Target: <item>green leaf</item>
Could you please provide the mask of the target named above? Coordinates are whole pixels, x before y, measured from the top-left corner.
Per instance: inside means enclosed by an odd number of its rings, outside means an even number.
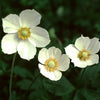
[[[100,31],[100,24],[95,24],[95,27],[97,31]]]
[[[33,77],[32,73],[25,68],[17,66],[15,66],[14,70],[15,71],[13,72],[21,77],[26,78],[26,77],[33,78]]]
[[[86,88],[82,88],[82,89],[77,90],[74,95],[73,100],[100,100],[100,90],[95,90]]]
[[[98,64],[97,64],[93,66],[89,66],[86,68],[85,77],[86,75],[89,79],[93,79],[93,77],[95,77],[100,71],[100,63]]]
[[[0,70],[0,76],[3,75],[3,72],[4,71]]]
[[[70,99],[72,94],[73,93],[68,94],[70,93],[63,95],[61,100],[72,100]]]
[[[37,78],[33,83],[31,87],[32,92],[31,92],[29,96],[29,100],[51,100],[49,96],[48,98],[48,91],[47,93],[46,89],[44,89],[43,85],[43,81],[41,76],[37,77]]]
[[[100,63],[94,66],[88,66],[86,69],[85,74],[84,72],[83,82],[90,85],[93,83],[93,87],[95,84],[98,84],[97,81],[100,83],[99,79],[100,77],[99,78],[100,74],[99,75],[100,72]],[[99,88],[100,90],[100,87]]]
[[[22,80],[18,82],[17,81],[17,86],[21,87],[20,88],[20,89],[27,90],[29,87],[31,83],[31,81],[27,79],[24,79]]]
[[[17,85],[18,86],[22,89],[25,90],[27,90],[29,87],[31,85],[30,90],[39,90],[42,86],[42,81],[41,76],[40,78],[38,74],[37,76],[35,76],[32,80],[26,79],[24,79],[18,82]],[[32,86],[31,84],[32,83]]]
[[[89,100],[85,98],[82,94],[80,90],[77,90],[73,98],[75,98],[72,100]]]
[[[46,93],[47,92],[41,89],[38,90],[34,91],[30,93],[29,98],[29,100],[51,100],[45,96],[49,95]]]
[[[12,93],[12,100],[16,100],[16,92],[14,90]]]
[[[6,71],[6,70],[8,66],[4,61],[0,60],[0,69],[4,71]]]
[[[86,97],[84,98],[88,98],[85,100],[100,100],[100,89],[99,91],[87,89],[82,89],[81,93],[82,91],[82,94]]]
[[[51,93],[57,96],[60,96],[71,93],[73,91],[74,91],[75,88],[74,87],[64,76],[61,78],[61,80],[54,82],[56,81],[50,81],[49,79],[45,79],[43,80],[43,84],[46,90]]]
[[[36,79],[31,87],[31,89],[38,90],[42,87],[42,81],[41,77],[37,77],[37,79]]]
[[[16,100],[16,91],[12,91],[11,99],[14,100]],[[8,99],[10,100],[10,98]]]
[[[39,99],[40,100],[40,97],[38,92],[36,91],[32,91],[34,92],[31,92],[29,96],[29,100],[38,100]]]

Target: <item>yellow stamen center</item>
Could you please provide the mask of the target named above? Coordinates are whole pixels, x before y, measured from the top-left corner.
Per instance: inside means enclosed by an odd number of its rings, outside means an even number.
[[[20,38],[24,40],[24,39],[28,39],[30,37],[31,33],[29,28],[24,27],[24,28],[19,29],[18,34],[19,38]]]
[[[45,65],[44,65],[47,71],[52,72],[54,72],[56,70],[58,66],[58,61],[57,63],[56,59],[49,58],[49,59],[45,61]]]
[[[80,51],[80,52],[78,56],[80,59],[81,60],[86,61],[88,58],[89,60],[90,54],[87,50],[84,50]]]

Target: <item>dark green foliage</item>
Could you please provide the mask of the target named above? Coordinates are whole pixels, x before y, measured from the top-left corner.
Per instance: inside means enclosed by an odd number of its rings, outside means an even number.
[[[74,87],[65,77],[62,77],[61,80],[57,81],[59,82],[54,82],[46,79],[45,78],[43,84],[45,89],[49,92],[55,95],[56,96],[62,96],[66,94],[70,94],[73,90],[74,91],[75,88]],[[67,84],[67,85],[66,86],[66,84]]]
[[[15,66],[14,71],[14,73],[18,75],[23,78],[28,78],[26,77],[30,78],[33,78],[33,76],[31,72],[24,68],[17,66]]]
[[[69,44],[73,44],[78,37],[82,34],[91,38],[96,37],[100,38],[100,0],[0,0],[0,41],[5,34],[3,31],[2,26],[2,18],[3,18],[9,14],[13,13],[14,14],[19,14],[22,10],[27,9],[36,9],[42,16],[41,22],[39,26],[43,27],[48,30],[50,36],[51,42],[47,47],[48,48],[52,46],[55,46],[61,49],[64,54],[64,47],[68,45]],[[29,61],[24,60],[17,56],[15,63],[13,78],[12,96],[12,100],[100,100],[100,63],[96,65],[90,66],[88,66],[85,70],[83,77],[80,82],[80,74],[82,69],[77,68],[73,67],[73,64],[71,64],[69,70],[63,73],[63,77],[58,81],[57,82],[51,81],[40,74],[39,77],[38,74],[40,73],[38,67],[38,51],[36,57],[33,60]],[[9,87],[9,83],[12,59],[13,59],[13,55],[9,55],[3,54],[2,50],[1,49],[1,44],[0,46],[0,100],[8,100],[9,98]],[[39,51],[40,49],[37,50]],[[33,85],[32,83],[33,80]]]

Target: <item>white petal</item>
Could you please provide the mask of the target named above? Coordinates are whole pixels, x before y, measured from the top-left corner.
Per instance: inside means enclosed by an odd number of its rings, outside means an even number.
[[[95,53],[99,52],[100,48],[100,43],[98,38],[93,38],[93,40],[92,38],[88,48],[87,49],[89,52],[93,54],[94,53]]]
[[[18,38],[17,34],[9,34],[5,35],[2,39],[1,44],[2,51],[7,54],[12,54],[16,52],[17,50],[17,46],[20,41]]]
[[[61,79],[62,75],[62,73],[61,72],[56,70],[54,73],[54,79],[52,79],[56,81]]]
[[[77,58],[78,56],[79,51],[77,50],[73,44],[68,45],[66,48],[65,46],[65,51],[66,53],[69,57],[71,59]]]
[[[58,70],[62,71],[66,71],[69,67],[69,65],[70,61],[67,55],[63,54],[57,61],[58,61],[58,66],[59,64]]]
[[[33,46],[35,45],[33,45],[27,40],[22,40],[19,44],[17,50],[18,48],[18,52],[21,58],[28,60],[33,59],[36,53],[36,48]]]
[[[59,71],[52,72],[48,72],[43,65],[39,64],[38,67],[39,65],[40,72],[42,75],[48,78],[53,81],[55,81],[60,80],[60,79],[62,75],[63,74]]]
[[[43,65],[48,58],[49,60],[48,52],[49,51],[45,48],[44,48],[40,50],[39,53],[38,57],[39,63],[40,61]]]
[[[32,40],[29,42],[33,41],[36,45],[38,47],[44,47],[49,44],[50,40],[48,32],[44,29],[39,27],[34,27],[33,29],[32,27],[32,31],[31,29],[32,33],[29,39],[30,40]]]
[[[88,66],[86,65],[88,65],[86,61],[83,61],[78,58],[74,59],[73,59],[70,61],[74,63],[74,66],[81,68],[84,68]]]
[[[99,63],[99,56],[97,54],[93,54],[93,56],[92,54],[88,60],[87,59],[87,64],[90,65],[96,64]]]
[[[48,50],[49,57],[53,58],[57,58],[61,57],[61,50],[57,48],[53,47],[50,47]]]
[[[11,14],[6,17],[2,19],[3,27],[3,31],[6,33],[16,33],[20,27],[19,22],[19,17],[15,14]]]
[[[35,10],[33,9],[34,10],[27,9],[25,10],[20,13],[20,19],[22,28],[23,27],[32,27],[37,25],[40,24],[41,15]]]
[[[88,37],[84,37],[83,36],[79,37],[75,42],[75,46],[80,50],[82,50],[86,49],[86,51],[91,41]]]

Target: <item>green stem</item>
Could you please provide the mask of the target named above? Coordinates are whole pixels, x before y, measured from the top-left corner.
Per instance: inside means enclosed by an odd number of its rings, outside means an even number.
[[[77,86],[76,87],[80,87],[80,85],[82,81],[86,68],[82,69],[81,70],[80,75]],[[74,100],[74,98],[78,90],[78,88],[76,88],[74,92],[73,91],[72,99],[70,100]]]
[[[28,88],[27,92],[26,95],[30,89],[32,85],[35,81],[40,75],[40,72],[32,81],[29,87]]]
[[[60,46],[61,50],[63,50],[63,45],[60,39],[56,36],[58,42]]]
[[[27,93],[28,95],[30,88],[31,90],[31,87],[35,81],[40,75],[40,72],[32,81],[28,88],[26,93],[22,96],[22,98],[26,96],[27,96]]]
[[[17,52],[16,54],[15,52],[13,59],[11,69],[10,78],[9,89],[9,93],[10,97],[9,95],[10,100],[12,100],[12,96],[11,92],[12,88],[12,81],[13,73],[14,65]]]
[[[86,68],[85,68],[81,70],[80,75],[79,82],[81,82],[83,78]]]

